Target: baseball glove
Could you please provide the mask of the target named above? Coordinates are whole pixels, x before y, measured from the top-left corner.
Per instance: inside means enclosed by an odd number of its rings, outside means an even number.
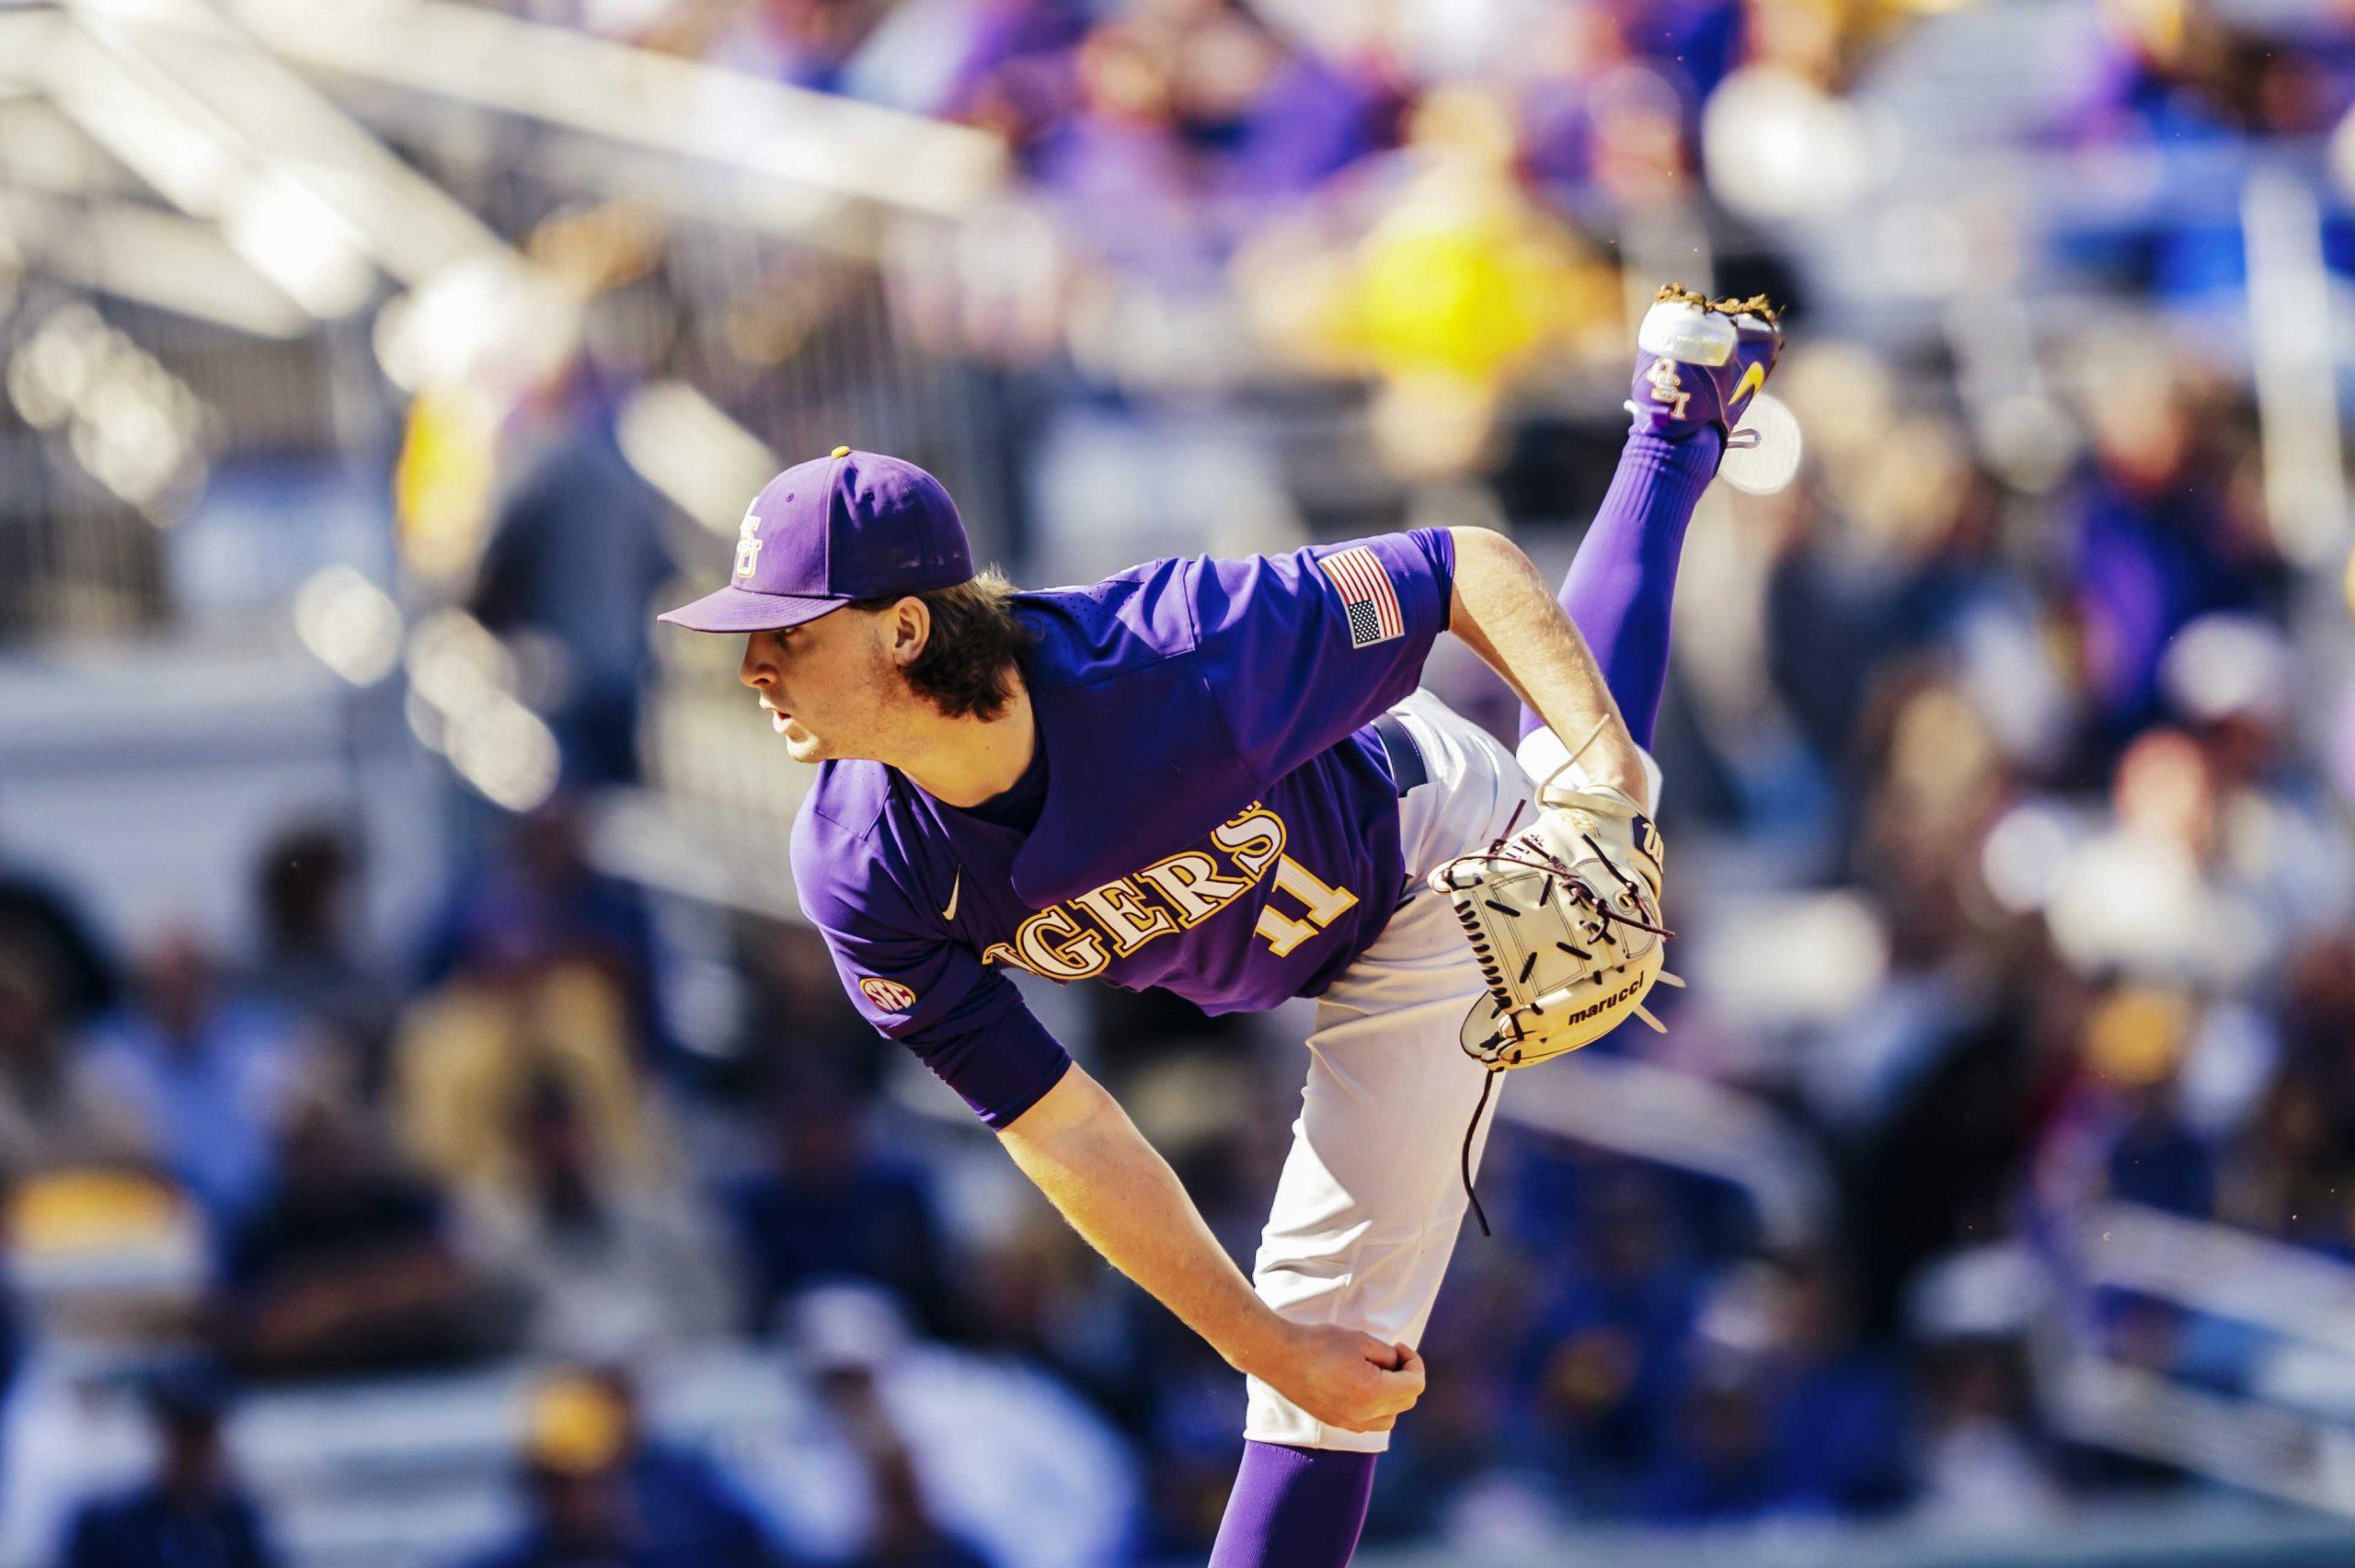
[[[1564,768],[1540,788],[1535,818],[1481,851],[1457,857],[1430,873],[1430,886],[1452,898],[1488,990],[1465,1021],[1460,1040],[1466,1053],[1493,1071],[1529,1065],[1586,1046],[1632,1014],[1660,1028],[1642,1004],[1655,982],[1683,983],[1662,970],[1666,930],[1660,910],[1662,848],[1656,828],[1629,796]]]

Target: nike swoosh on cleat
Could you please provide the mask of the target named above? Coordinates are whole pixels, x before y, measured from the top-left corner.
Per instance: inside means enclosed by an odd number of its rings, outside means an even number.
[[[951,897],[941,912],[943,920],[954,921],[961,890],[961,866],[958,871],[952,884]]]
[[[1763,362],[1753,361],[1745,371],[1735,390],[1731,401],[1732,406],[1738,406],[1746,402],[1749,396],[1763,388],[1767,374]]]

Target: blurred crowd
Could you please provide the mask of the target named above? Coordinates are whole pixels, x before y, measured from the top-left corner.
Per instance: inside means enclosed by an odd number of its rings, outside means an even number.
[[[1868,0],[1627,0],[1347,6],[1046,0],[536,0],[505,9],[1003,134],[1018,170],[1015,200],[974,221],[957,296],[899,302],[995,394],[1119,419],[1243,530],[1132,552],[1271,547],[1376,518],[1301,498],[1260,533],[1226,448],[1169,435],[1199,412],[1121,396],[1135,372],[1213,383],[1232,328],[1258,376],[1361,388],[1373,452],[1409,485],[1476,481],[1485,512],[1558,574],[1611,460],[1627,349],[1628,281],[1698,229],[1717,242],[1720,286],[1797,295],[1780,393],[1810,441],[1798,481],[1774,497],[1711,493],[1688,544],[1660,757],[1685,975],[1665,1033],[1600,1045],[1740,1093],[1788,1127],[1832,1196],[1812,1234],[1778,1234],[1725,1182],[1500,1125],[1480,1182],[1497,1238],[1466,1236],[1424,1347],[1431,1387],[1380,1471],[1369,1539],[1528,1545],[1577,1522],[2049,1518],[2078,1498],[2190,1482],[2071,1438],[2039,1400],[2030,1348],[2056,1331],[2123,1364],[2228,1393],[2280,1386],[2267,1344],[2154,1298],[2074,1285],[2100,1206],[2130,1203],[2355,1262],[2355,689],[2346,688],[2346,594],[2288,547],[2267,486],[2247,367],[2178,327],[2182,302],[2244,277],[2236,216],[2080,224],[2051,247],[2108,302],[2019,359],[1993,395],[1969,343],[1874,345],[1810,331],[1804,268],[1761,231],[1817,186],[1835,196],[1870,138],[1853,90],[1913,13]],[[130,946],[29,871],[0,874],[0,1164],[7,1233],[0,1379],[22,1407],[44,1367],[101,1368],[147,1412],[153,1468],[52,1506],[65,1564],[284,1561],[277,1504],[223,1434],[287,1392],[521,1367],[507,1515],[477,1542],[480,1562],[1005,1564],[1200,1558],[1235,1470],[1241,1393],[1231,1369],[1098,1263],[912,1065],[859,1024],[812,933],[741,912],[682,944],[660,901],[592,869],[581,838],[594,787],[638,773],[643,604],[669,571],[651,495],[614,445],[610,341],[591,337],[581,371],[506,419],[469,608],[518,647],[546,637],[569,660],[549,711],[571,787],[475,835],[433,919],[390,940],[355,929],[371,850],[335,820],[289,822],[252,866],[253,945],[228,945],[222,909]],[[2343,8],[2244,22],[2194,0],[2124,0],[2088,32],[2080,86],[2034,129],[2055,148],[2288,144],[2327,135],[2355,102],[2355,29]],[[1055,1021],[1164,1150],[1238,1258],[1255,1246],[1301,1080],[1296,1032],[1110,991],[1073,996]],[[660,1368],[718,1346],[787,1367],[802,1399],[801,1479],[664,1411]],[[998,435],[1007,549],[1040,580],[1080,575],[1037,519],[1063,480],[1014,418]],[[1024,1495],[1050,1472],[1110,1516],[1095,1536],[1006,1523],[974,1498]],[[440,461],[420,398],[400,478],[413,567]],[[728,315],[745,380],[784,374],[794,333],[765,334],[758,290]],[[542,262],[661,246],[613,223],[541,232]],[[1502,691],[1443,661],[1433,683],[1501,728]],[[2323,238],[2334,265],[2355,263],[2355,234],[2326,202]],[[47,1436],[9,1422],[0,1471]]]
[[[1426,1345],[1432,1388],[1381,1471],[1372,1539],[1530,1540],[1581,1519],[1682,1523],[1915,1512],[1947,1519],[2037,1516],[2077,1496],[2183,1479],[2062,1440],[2031,1397],[2029,1336],[2059,1311],[2118,1358],[2208,1387],[2255,1387],[2266,1346],[2155,1300],[2065,1290],[2080,1218],[2122,1200],[2355,1260],[2354,703],[2326,679],[2263,509],[2246,392],[2131,321],[2085,338],[2054,411],[2080,438],[2040,491],[1999,479],[1942,384],[1848,343],[1799,343],[1775,383],[1817,439],[1799,481],[1773,498],[1712,492],[1687,548],[1676,669],[1660,737],[1691,988],[1666,1011],[1670,1032],[1603,1044],[1754,1095],[1795,1128],[1836,1196],[1818,1234],[1770,1236],[1742,1195],[1715,1180],[1500,1127],[1481,1185],[1499,1237],[1466,1237]],[[1094,1259],[915,1069],[858,1023],[810,931],[743,915],[726,927],[727,1003],[682,1024],[683,973],[641,893],[589,867],[571,797],[497,824],[397,965],[362,956],[362,847],[333,822],[291,823],[252,867],[253,949],[228,950],[193,923],[125,954],[37,876],[0,883],[0,1148],[16,1288],[9,1358],[93,1357],[131,1369],[160,1435],[154,1477],[68,1516],[64,1562],[143,1562],[189,1534],[216,1561],[266,1561],[267,1500],[240,1489],[219,1433],[240,1394],[517,1363],[542,1369],[515,1436],[519,1537],[491,1561],[758,1562],[980,1562],[996,1559],[926,1504],[925,1392],[887,1396],[913,1348],[1030,1368],[1074,1398],[1037,1416],[1059,1448],[1113,1439],[1105,1484],[1136,1489],[1122,1549],[1148,1558],[1203,1550],[1233,1471],[1239,1391],[1228,1368]],[[1062,1024],[1176,1165],[1217,1232],[1247,1258],[1287,1140],[1299,1048],[1281,1021],[1209,1020],[1163,998],[1082,991]],[[838,1456],[873,1490],[870,1525],[799,1539],[792,1502],[642,1420],[630,1370],[717,1343],[793,1356],[849,1333],[809,1376]],[[1500,725],[1503,693],[1442,664],[1433,679]],[[844,1281],[868,1291],[843,1322],[801,1310]],[[1576,533],[1532,526],[1529,547],[1557,560]],[[74,1269],[102,1253],[147,1268]]]
[[[996,1345],[1004,1328],[952,1277],[934,1173],[874,1135],[879,1063],[803,932],[746,931],[743,1047],[723,1064],[686,1059],[656,1025],[646,913],[632,892],[587,870],[569,808],[517,819],[497,855],[465,878],[397,970],[354,956],[355,844],[335,826],[298,823],[265,849],[251,888],[265,935],[256,952],[224,952],[190,928],[121,956],[79,916],[72,898],[30,876],[0,884],[0,1150],[14,1286],[6,1364],[94,1367],[152,1410],[158,1459],[151,1481],[75,1513],[61,1560],[76,1564],[270,1561],[268,1511],[236,1484],[219,1434],[237,1398],[306,1385],[520,1363],[541,1370],[515,1442],[528,1528],[490,1562],[970,1564],[994,1560],[931,1519],[876,1373],[901,1318],[964,1346]],[[675,1352],[770,1341],[788,1326],[829,1426],[875,1490],[870,1525],[820,1551],[703,1453],[646,1434],[629,1369]],[[813,1287],[856,1281],[873,1292],[829,1306]]]
[[[2326,596],[2316,640],[2257,506],[2254,424],[2245,395],[2145,333],[2076,348],[2100,372],[2064,399],[2084,445],[2044,491],[2028,494],[1997,479],[1936,389],[1846,346],[1796,350],[1779,382],[1818,445],[1800,482],[1772,498],[1716,497],[1688,547],[1679,668],[1661,738],[1694,990],[1679,997],[1666,1034],[1605,1043],[1759,1095],[1801,1130],[1839,1195],[1824,1233],[1794,1242],[1731,1230],[1711,1185],[1530,1149],[1512,1155],[1516,1176],[1540,1179],[1508,1230],[1552,1242],[1497,1282],[1513,1320],[1540,1324],[1513,1361],[1477,1319],[1463,1322],[1461,1354],[1493,1356],[1492,1406],[1465,1415],[1462,1441],[1521,1433],[1553,1461],[1520,1482],[1555,1506],[1690,1520],[1912,1506],[1953,1518],[2043,1516],[2070,1496],[2172,1479],[2066,1441],[2031,1395],[2028,1351],[2066,1346],[2215,1391],[2281,1392],[2278,1342],[2150,1298],[2091,1287],[2108,1204],[2141,1205],[2346,1258],[2355,1255],[2346,1071],[2355,868],[2345,746],[2355,706],[2317,668],[2346,606]],[[1841,428],[1861,392],[1871,428]],[[1438,1334],[1467,1302],[1443,1299]]]
[[[933,341],[1000,366],[1067,365],[1097,387],[1156,390],[1255,380],[1271,367],[1368,383],[1375,449],[1387,468],[1417,479],[1479,472],[1495,461],[1516,402],[1554,399],[1619,361],[1623,296],[1647,297],[1661,271],[1713,265],[1727,292],[1794,292],[1790,223],[1836,219],[1877,189],[1905,200],[1929,151],[1983,150],[1991,134],[2079,161],[2029,199],[2028,233],[2012,237],[1979,191],[1959,190],[1960,222],[1923,203],[1919,235],[1849,234],[1844,243],[1890,250],[1890,278],[1919,267],[1982,285],[2026,282],[2038,270],[2191,303],[2244,281],[2233,152],[2266,143],[2301,149],[2302,174],[2355,105],[2355,23],[2336,2],[2265,8],[2198,0],[2104,0],[1953,39],[1951,102],[1930,91],[1894,103],[1862,90],[1918,20],[1953,8],[1924,0],[1415,0],[1390,5],[1225,0],[512,0],[505,9],[1002,136],[1015,176],[1002,199],[962,225],[953,263],[909,267],[901,285]],[[791,302],[746,298],[750,338],[790,336]],[[2355,269],[2355,231],[2337,200],[2325,228],[2333,265]],[[2338,136],[2338,181],[2355,179],[2355,136]],[[2101,153],[2149,155],[2148,165],[2105,166]]]

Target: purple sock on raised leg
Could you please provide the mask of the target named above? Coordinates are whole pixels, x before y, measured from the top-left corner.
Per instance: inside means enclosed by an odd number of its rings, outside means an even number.
[[[1668,667],[1671,608],[1683,542],[1695,506],[1716,472],[1723,442],[1716,429],[1706,427],[1677,441],[1642,431],[1630,434],[1607,493],[1566,576],[1557,600],[1586,639],[1637,742],[1649,747]],[[1524,707],[1520,732],[1525,736],[1543,722]]]
[[[1366,1515],[1377,1455],[1246,1441],[1244,1455],[1210,1561],[1210,1568],[1343,1568],[1352,1555]]]

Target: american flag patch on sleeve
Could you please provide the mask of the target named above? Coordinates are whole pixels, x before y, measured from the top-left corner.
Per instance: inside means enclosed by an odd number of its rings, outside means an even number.
[[[1361,648],[1403,635],[1403,619],[1394,585],[1380,559],[1369,547],[1359,545],[1319,558],[1318,564],[1338,589],[1346,613],[1352,648]]]

